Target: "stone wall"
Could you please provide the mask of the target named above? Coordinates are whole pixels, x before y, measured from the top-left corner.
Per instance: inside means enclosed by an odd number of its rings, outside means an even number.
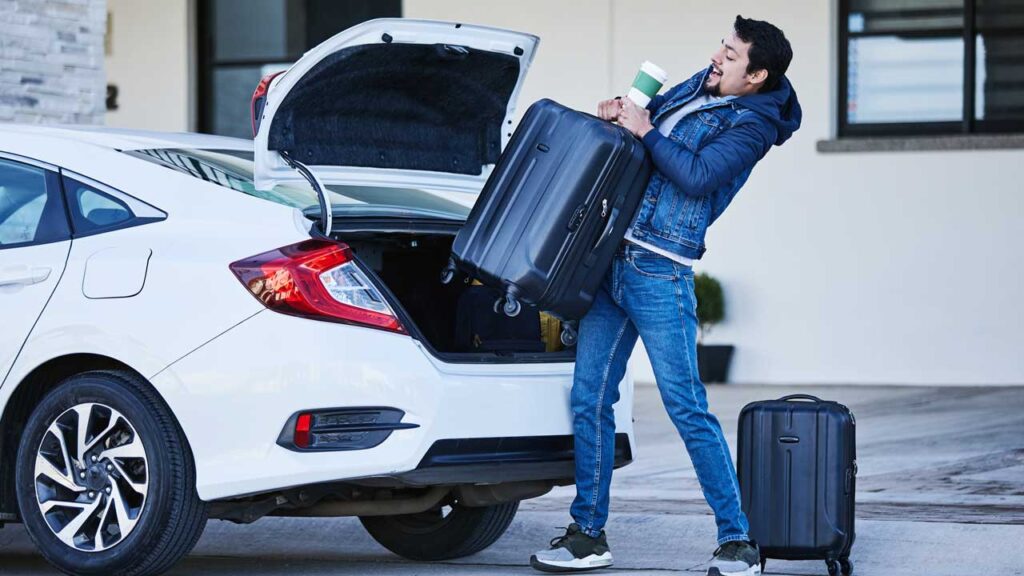
[[[104,37],[106,25],[106,0],[0,0],[0,122],[94,124],[102,124],[104,119],[106,82],[104,67]]]

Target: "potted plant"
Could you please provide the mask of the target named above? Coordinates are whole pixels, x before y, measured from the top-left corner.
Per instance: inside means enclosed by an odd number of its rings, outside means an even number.
[[[702,381],[707,383],[722,382],[727,382],[730,363],[735,347],[731,345],[706,345],[702,342],[714,325],[722,321],[725,315],[724,297],[720,283],[716,279],[703,272],[695,275],[694,281],[695,295],[697,303],[696,312],[699,324],[697,353],[699,374]]]

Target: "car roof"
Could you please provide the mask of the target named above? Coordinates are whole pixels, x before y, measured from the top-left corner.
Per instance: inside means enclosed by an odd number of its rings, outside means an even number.
[[[134,150],[160,148],[191,148],[241,150],[252,150],[252,140],[246,139],[185,132],[167,132],[125,129],[85,125],[41,125],[19,124],[0,124],[0,131],[75,141],[116,150]]]

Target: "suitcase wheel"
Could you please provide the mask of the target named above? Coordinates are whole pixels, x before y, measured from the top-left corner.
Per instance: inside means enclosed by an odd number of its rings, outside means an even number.
[[[514,296],[506,295],[506,296],[495,301],[494,308],[495,313],[499,313],[499,310],[509,317],[515,317],[520,313],[522,308],[521,304]]]
[[[578,335],[576,330],[570,323],[564,323],[560,335],[560,340],[563,345],[570,348],[576,344]]]
[[[838,560],[825,560],[829,576],[840,576],[841,570],[840,564]]]
[[[449,261],[445,268],[442,270],[440,279],[442,284],[448,285],[454,278],[456,271],[455,264],[450,258]]]
[[[838,561],[840,562],[841,571],[843,576],[852,576],[854,569],[853,561],[848,558],[842,558]]]

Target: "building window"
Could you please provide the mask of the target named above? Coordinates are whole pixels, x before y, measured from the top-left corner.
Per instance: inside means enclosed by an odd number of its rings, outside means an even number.
[[[198,113],[199,131],[209,133],[248,138],[252,138],[249,106],[252,93],[260,79],[266,74],[287,68],[306,51],[341,31],[369,19],[401,16],[401,0],[200,0],[198,24],[199,58]]]
[[[839,0],[840,11],[839,34],[839,136],[987,133],[1024,133],[1024,0]]]

